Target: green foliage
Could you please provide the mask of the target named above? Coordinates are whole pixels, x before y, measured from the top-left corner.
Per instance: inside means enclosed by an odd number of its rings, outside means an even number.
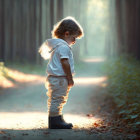
[[[106,71],[108,78],[107,84],[108,84],[107,88],[107,92],[113,96],[115,102],[118,107],[119,111],[118,114],[125,120],[136,125],[140,125],[140,62],[131,56],[130,56],[124,55],[126,56],[122,56],[113,60],[108,61],[106,65]]]
[[[4,63],[2,62],[0,62],[0,75],[3,75],[4,69]]]
[[[0,62],[0,77],[1,81],[0,82],[2,82],[6,79],[13,81],[14,81],[13,77],[10,73],[11,70],[7,67],[6,67],[4,62]]]
[[[8,77],[9,76],[8,73],[8,69],[4,66],[4,62],[0,62],[0,75],[1,79],[3,77]]]

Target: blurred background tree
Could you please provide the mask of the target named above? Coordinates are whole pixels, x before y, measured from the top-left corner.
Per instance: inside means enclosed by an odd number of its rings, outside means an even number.
[[[42,64],[43,60],[38,53],[38,49],[42,42],[48,38],[51,38],[51,30],[53,29],[53,25],[57,23],[61,19],[67,16],[73,16],[79,21],[82,26],[84,30],[85,35],[83,39],[77,41],[73,48],[74,56],[77,62],[82,58],[86,56],[116,56],[124,53],[131,54],[140,59],[140,43],[139,39],[140,23],[140,0],[129,0],[125,1],[121,0],[63,0],[0,0],[0,60],[5,62],[9,62],[13,63],[18,61],[23,63],[26,62],[34,64]]]
[[[110,56],[114,56],[114,54],[118,55],[119,56],[125,54],[131,55],[135,57],[139,60],[140,60],[140,42],[139,38],[140,26],[140,1],[138,0],[129,0],[125,1],[121,0],[114,0],[116,1],[109,0],[109,25],[108,32],[106,36],[107,38],[106,43],[106,47]]]
[[[78,40],[75,46],[79,47],[73,47],[74,51],[75,60],[78,62],[81,56],[92,55],[100,55],[103,53],[99,53],[103,50],[104,42],[100,41],[104,38],[103,28],[108,24],[102,24],[102,21],[106,18],[107,12],[107,5],[105,0],[100,0],[98,5],[97,0],[56,0],[0,0],[0,60],[5,62],[10,62],[12,63],[19,62],[23,63],[26,62],[34,64],[40,64],[44,61],[41,58],[38,53],[38,49],[42,42],[46,39],[51,37],[51,30],[53,29],[53,25],[57,23],[61,19],[67,16],[72,16],[76,18],[80,23],[84,29],[85,36],[83,40]],[[103,45],[100,48],[99,45]],[[94,54],[91,53],[94,52]]]

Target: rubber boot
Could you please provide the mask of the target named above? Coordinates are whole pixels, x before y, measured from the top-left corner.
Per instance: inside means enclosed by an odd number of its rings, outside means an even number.
[[[73,125],[70,123],[66,123],[64,120],[62,115],[58,115],[60,116],[54,116],[50,117],[49,115],[49,119],[48,126],[49,124],[49,129],[72,129]]]

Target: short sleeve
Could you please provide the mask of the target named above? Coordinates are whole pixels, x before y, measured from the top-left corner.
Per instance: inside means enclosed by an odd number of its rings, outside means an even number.
[[[70,48],[68,46],[64,45],[58,47],[58,52],[61,59],[64,58],[69,58],[70,50]]]

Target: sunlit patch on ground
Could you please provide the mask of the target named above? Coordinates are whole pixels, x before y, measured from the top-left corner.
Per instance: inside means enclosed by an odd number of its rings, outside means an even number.
[[[0,115],[0,129],[7,129],[22,130],[39,129],[47,129],[48,127],[48,118],[47,113],[43,112],[23,112],[19,113],[7,112],[1,112]],[[100,118],[92,117],[83,116],[81,115],[65,114],[64,119],[68,122],[70,122],[74,124],[74,129],[85,129],[89,128],[93,125],[95,121],[100,120]]]
[[[19,113],[5,112],[1,112],[0,115],[0,129],[8,129],[23,130],[34,129],[36,128],[47,127],[47,115],[46,113],[38,112],[27,112]]]
[[[108,79],[106,78],[108,77],[104,76],[102,77],[90,77],[92,78],[88,77],[82,77],[74,78],[75,84],[82,85],[92,85],[95,84],[93,85],[100,84]]]
[[[0,76],[0,87],[5,88],[15,87],[15,84],[11,81],[7,79],[4,77]]]
[[[84,115],[80,115],[66,114],[65,116],[65,120],[68,122],[72,122],[74,124],[74,128],[77,129],[83,129],[81,128],[86,129],[87,129],[91,127],[93,127],[93,125],[96,121],[101,120],[101,118],[93,117],[89,117],[85,115],[84,117]]]
[[[88,58],[90,59],[85,59],[82,61],[87,62],[92,62],[90,63],[97,62],[103,62],[107,59],[103,58]]]
[[[15,81],[20,82],[32,82],[33,81],[44,82],[44,77],[42,76],[30,74],[26,74],[18,71],[16,70],[12,70],[10,69],[9,73],[8,71],[9,76],[13,78]]]
[[[22,72],[16,71],[18,70],[13,70],[8,68],[8,70],[7,70],[5,75],[3,76],[4,75],[0,75],[0,79],[1,79],[0,83],[0,87],[5,88],[16,87],[17,85],[17,83],[27,83],[29,82],[42,83],[45,81],[45,77],[37,75],[30,74],[26,74]]]

